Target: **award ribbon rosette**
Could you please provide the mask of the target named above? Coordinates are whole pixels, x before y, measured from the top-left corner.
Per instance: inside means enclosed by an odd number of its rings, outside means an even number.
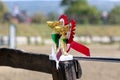
[[[59,66],[59,61],[73,60],[73,56],[67,53],[69,52],[71,48],[87,56],[90,56],[89,48],[88,48],[85,46],[79,43],[74,41],[74,37],[76,28],[76,23],[74,19],[72,19],[69,21],[68,22],[68,17],[65,15],[61,15],[58,20],[59,21],[47,21],[48,26],[54,31],[52,32],[51,36],[54,43],[54,46],[52,46],[52,54],[50,55],[50,59],[55,60],[56,62],[56,66],[57,70]]]

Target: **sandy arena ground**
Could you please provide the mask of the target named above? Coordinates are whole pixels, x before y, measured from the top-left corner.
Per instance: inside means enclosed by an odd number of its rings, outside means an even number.
[[[79,61],[81,65],[83,74],[82,75],[81,79],[77,79],[80,80],[120,80],[120,63],[102,62],[83,61]],[[0,69],[0,80],[52,80],[52,75],[44,73],[33,71],[26,70],[22,69],[16,69],[9,67],[1,66]],[[110,57],[119,57],[120,59],[120,49],[119,45],[115,44],[117,45],[105,45],[95,44],[93,45],[88,45],[88,48],[89,46],[91,52],[91,56],[95,56]],[[51,45],[46,46],[44,45],[42,46],[18,46],[17,50],[18,49],[19,49],[29,52],[39,53],[43,53],[47,54],[51,53]],[[77,56],[84,56],[80,54],[73,50],[71,50],[70,54]]]

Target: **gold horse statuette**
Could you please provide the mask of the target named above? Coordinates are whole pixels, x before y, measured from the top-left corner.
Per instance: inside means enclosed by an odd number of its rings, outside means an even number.
[[[58,53],[59,49],[62,49],[63,54],[66,55],[67,55],[67,51],[66,53],[67,49],[67,33],[70,29],[68,25],[63,26],[62,24],[64,24],[62,22],[58,21],[53,21],[55,22],[51,21],[47,21],[48,26],[52,29],[53,29],[52,38],[52,39],[56,45],[56,49]]]

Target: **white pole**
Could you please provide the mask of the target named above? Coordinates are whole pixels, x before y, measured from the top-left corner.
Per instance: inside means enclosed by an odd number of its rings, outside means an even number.
[[[12,49],[16,48],[16,26],[13,24],[11,24],[10,27],[9,40],[9,48],[14,48]]]

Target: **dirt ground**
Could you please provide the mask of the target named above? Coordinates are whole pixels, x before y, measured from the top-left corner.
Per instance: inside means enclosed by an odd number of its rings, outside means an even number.
[[[80,80],[120,80],[120,63],[105,62],[101,62],[85,61],[79,61],[81,65],[82,69],[82,74],[83,72],[81,79],[77,79]],[[22,69],[17,69],[9,67],[1,66],[0,69],[0,80],[52,80],[52,75],[44,73],[33,71],[26,70]],[[86,45],[90,48],[91,56],[96,56],[100,57],[98,56],[105,57],[116,57],[120,58],[120,46],[118,44],[112,45],[103,45],[97,44],[93,44],[91,45]],[[29,52],[40,53],[50,54],[51,52],[51,45],[36,46],[32,45],[33,46],[28,45],[30,46],[18,46],[17,49],[18,49]],[[70,53],[75,56],[84,56],[80,54],[73,50],[71,50]]]

